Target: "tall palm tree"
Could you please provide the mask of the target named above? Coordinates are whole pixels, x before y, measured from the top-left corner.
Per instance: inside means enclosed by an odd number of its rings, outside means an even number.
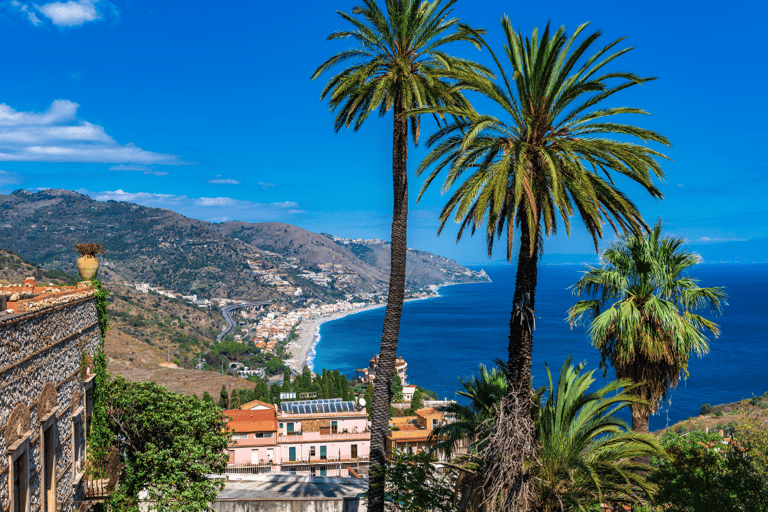
[[[537,460],[533,467],[538,508],[543,512],[552,512],[564,510],[601,510],[601,505],[632,505],[641,503],[652,496],[653,485],[647,482],[641,471],[651,469],[636,459],[647,457],[664,457],[665,453],[658,441],[651,434],[629,431],[627,424],[614,414],[628,406],[645,404],[644,400],[631,393],[634,385],[628,380],[616,380],[590,393],[589,388],[594,381],[594,371],[582,373],[583,363],[574,368],[569,357],[562,366],[557,386],[553,384],[552,376],[547,366],[548,387],[545,393],[546,399],[536,411],[536,427],[540,447]]]
[[[632,429],[641,432],[649,432],[649,414],[658,408],[659,401],[665,399],[669,388],[674,388],[680,378],[687,375],[688,360],[693,352],[700,356],[710,349],[704,330],[718,336],[719,330],[717,324],[694,312],[708,306],[711,313],[719,313],[727,298],[722,287],[701,288],[690,274],[691,268],[701,260],[698,256],[684,249],[682,238],[662,235],[662,226],[660,220],[648,234],[625,235],[602,254],[600,266],[590,266],[574,286],[574,294],[588,294],[594,299],[578,301],[569,311],[568,317],[572,325],[585,318],[591,318],[589,330],[593,345],[600,351],[603,371],[613,365],[617,377],[641,384],[632,391],[648,403],[632,405]]]
[[[394,372],[400,320],[404,296],[406,266],[408,195],[407,179],[408,121],[403,115],[406,110],[418,107],[442,105],[462,106],[467,104],[462,95],[451,88],[451,84],[441,77],[445,71],[486,72],[479,64],[447,55],[443,49],[453,42],[468,41],[477,44],[467,30],[458,28],[458,19],[450,17],[455,0],[424,2],[416,0],[386,0],[384,10],[380,9],[375,0],[363,0],[362,5],[353,8],[351,15],[339,11],[339,15],[352,26],[351,30],[333,32],[328,39],[352,39],[354,46],[338,53],[319,66],[313,75],[313,80],[338,65],[349,65],[330,79],[322,91],[321,99],[328,98],[331,110],[339,110],[335,122],[336,131],[353,125],[356,131],[373,111],[382,116],[392,110],[394,115],[392,175],[394,198],[391,240],[391,259],[389,288],[373,402],[371,448],[372,473],[369,496],[369,509],[376,512],[383,510],[384,498],[385,441],[388,431],[391,383]],[[410,118],[410,132],[414,142],[418,143],[420,127],[419,115]]]
[[[651,179],[664,177],[657,159],[665,156],[645,145],[629,142],[632,138],[669,145],[668,139],[658,133],[612,120],[616,116],[646,113],[640,109],[606,104],[619,91],[653,80],[627,72],[607,71],[606,66],[631,49],[615,49],[621,38],[595,51],[590,49],[601,34],[597,31],[577,41],[587,24],[579,26],[570,38],[562,27],[552,33],[548,24],[541,37],[536,29],[530,39],[515,32],[506,16],[501,23],[506,37],[505,52],[512,70],[509,74],[479,34],[476,40],[489,50],[498,68],[500,82],[476,74],[448,73],[461,91],[473,91],[492,101],[498,114],[483,114],[462,106],[413,110],[413,115],[436,111],[455,119],[430,137],[428,143],[433,148],[418,168],[418,174],[435,165],[421,189],[420,197],[442,170],[448,170],[442,189],[445,193],[465,175],[469,174],[450,197],[440,216],[440,232],[451,217],[460,222],[459,239],[468,227],[472,233],[485,222],[488,251],[492,251],[494,239],[505,235],[507,259],[511,259],[515,224],[519,229],[520,242],[508,348],[508,391],[489,442],[488,501],[498,507],[528,511],[533,498],[527,460],[535,455],[535,434],[531,412],[531,363],[538,261],[544,237],[556,232],[559,216],[568,234],[575,215],[591,234],[596,248],[606,222],[616,231],[648,228],[633,202],[614,184],[613,175],[622,175],[639,184],[655,198],[663,197]],[[507,437],[517,440],[510,450],[502,452],[500,446],[508,446]]]

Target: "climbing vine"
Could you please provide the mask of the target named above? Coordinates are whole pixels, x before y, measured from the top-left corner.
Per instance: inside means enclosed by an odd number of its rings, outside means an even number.
[[[100,343],[94,361],[93,408],[90,433],[88,437],[90,448],[89,452],[92,460],[105,460],[113,441],[113,437],[108,424],[107,407],[107,390],[109,379],[107,368],[107,361],[104,351],[104,341],[108,328],[107,299],[109,292],[103,288],[100,280],[92,279],[91,283],[95,293],[95,302],[100,332]]]

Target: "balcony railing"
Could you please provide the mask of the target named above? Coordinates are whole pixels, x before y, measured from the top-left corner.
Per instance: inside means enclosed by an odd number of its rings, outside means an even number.
[[[366,431],[365,432],[351,433],[323,434],[308,436],[301,433],[295,433],[287,435],[278,435],[278,443],[294,443],[303,442],[326,441],[362,440],[370,440],[370,432]]]
[[[369,460],[369,457],[346,458],[332,457],[320,458],[322,457],[308,457],[310,458],[299,459],[292,461],[282,461],[281,465],[318,464],[329,464],[365,462],[366,464]]]
[[[273,464],[268,461],[267,462],[254,464],[252,463],[228,464],[227,465],[224,473],[233,474],[261,474],[273,472]]]

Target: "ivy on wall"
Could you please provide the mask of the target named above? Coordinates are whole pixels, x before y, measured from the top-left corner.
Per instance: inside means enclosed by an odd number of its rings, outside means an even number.
[[[88,439],[90,448],[89,452],[92,460],[105,460],[112,444],[113,437],[108,424],[107,407],[107,387],[109,380],[109,375],[107,369],[107,361],[104,351],[104,341],[108,329],[107,298],[110,292],[102,287],[102,283],[96,279],[92,279],[91,283],[95,293],[95,300],[100,332],[100,341],[94,361],[93,408],[90,433]]]

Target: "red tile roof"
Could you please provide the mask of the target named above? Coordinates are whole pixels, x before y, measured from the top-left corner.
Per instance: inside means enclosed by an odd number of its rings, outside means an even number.
[[[227,410],[223,411],[224,417],[232,417],[227,423],[227,428],[241,433],[248,432],[277,432],[277,422],[274,409],[246,410],[238,410]]]

